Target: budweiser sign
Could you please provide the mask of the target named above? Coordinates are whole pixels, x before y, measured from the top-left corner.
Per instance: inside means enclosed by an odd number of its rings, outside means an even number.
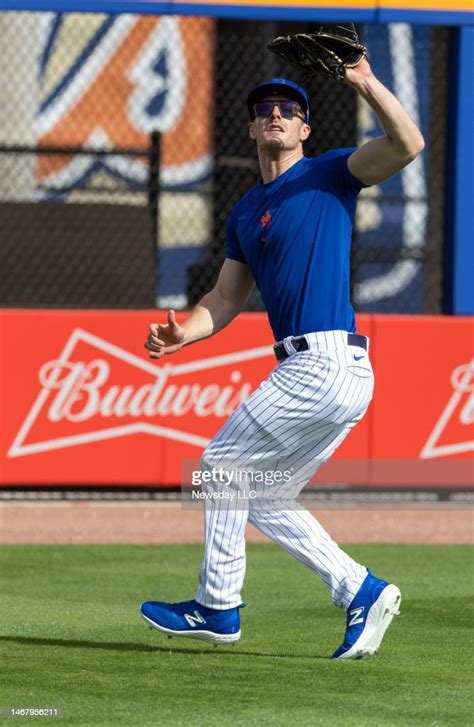
[[[452,393],[440,415],[420,454],[420,458],[432,458],[464,453],[474,451],[474,441],[472,437],[474,420],[474,358],[468,363],[457,366],[451,373],[450,381],[452,389]]]
[[[153,362],[143,347],[149,321],[165,319],[164,311],[125,311],[1,310],[0,321],[3,353],[1,357],[0,480],[3,486],[72,484],[89,486],[114,485],[162,487],[182,484],[188,462],[195,468],[203,450],[232,413],[267,376],[276,364],[272,350],[273,336],[265,313],[243,313],[214,337]],[[336,451],[330,462],[336,468],[328,481],[379,486],[408,484],[469,486],[472,480],[474,397],[474,362],[472,358],[473,320],[459,317],[370,315],[358,315],[358,331],[370,335],[376,382],[375,395],[367,413]],[[177,312],[178,323],[187,318],[187,311]],[[25,331],[29,347],[25,356]]]
[[[139,433],[143,433],[205,447],[218,427],[249,395],[258,383],[251,375],[251,362],[272,356],[272,346],[266,346],[179,364],[167,363],[156,365],[85,330],[76,327],[72,332],[63,350],[57,358],[43,363],[38,372],[40,391],[7,453],[12,458],[87,444]],[[207,419],[213,419],[215,424],[199,427],[199,431],[190,431],[189,422],[202,422]],[[227,377],[220,375],[218,384],[211,372],[224,367],[229,368]],[[196,383],[196,374],[204,380]],[[202,434],[207,428],[208,436]],[[38,439],[39,431],[44,436]]]

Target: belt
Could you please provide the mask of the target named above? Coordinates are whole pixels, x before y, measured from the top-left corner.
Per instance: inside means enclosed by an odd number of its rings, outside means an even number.
[[[291,338],[290,342],[296,352],[300,352],[318,348],[323,350],[327,347],[323,345],[311,345],[306,336],[302,336]],[[366,351],[368,350],[368,340],[366,336],[352,333],[347,333],[347,345],[360,347]],[[273,347],[277,361],[281,362],[290,356],[286,349],[283,342],[278,342]]]

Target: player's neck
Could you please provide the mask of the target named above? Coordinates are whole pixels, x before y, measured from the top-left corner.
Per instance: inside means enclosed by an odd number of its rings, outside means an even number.
[[[303,151],[301,146],[296,149],[290,150],[259,150],[259,165],[263,183],[267,184],[273,181],[295,164],[303,157]]]

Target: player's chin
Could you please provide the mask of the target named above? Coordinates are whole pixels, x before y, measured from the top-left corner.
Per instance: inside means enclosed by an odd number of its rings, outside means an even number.
[[[282,138],[277,136],[269,136],[262,139],[260,146],[262,150],[282,149],[286,147]]]

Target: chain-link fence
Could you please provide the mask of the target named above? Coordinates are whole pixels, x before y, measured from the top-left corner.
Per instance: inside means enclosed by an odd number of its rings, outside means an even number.
[[[0,304],[18,306],[151,307],[158,300],[186,306],[186,268],[202,255],[211,237],[211,212],[210,181],[212,168],[215,22],[209,19],[96,14],[0,13],[0,39],[5,60],[0,87],[2,117],[0,140],[1,299]]]
[[[275,35],[314,29],[307,24],[99,14],[5,13],[0,14],[0,47],[4,61],[0,81],[0,141],[1,305],[22,306],[144,307],[154,304],[179,308],[191,305],[213,284],[224,255],[224,224],[235,201],[260,179],[255,150],[247,132],[246,94],[253,85],[272,76],[289,74],[277,57],[265,51],[266,42]],[[362,39],[368,43],[373,70],[398,96],[422,130],[428,143],[426,153],[395,178],[361,192],[354,231],[352,269],[354,303],[358,310],[397,312],[439,312],[441,307],[441,264],[443,240],[443,196],[447,58],[449,35],[445,29],[395,24],[359,27]],[[381,133],[373,111],[348,87],[323,79],[308,84],[313,132],[304,150],[308,156],[333,148],[356,145]],[[249,309],[259,309],[262,304],[257,294],[249,301]]]

